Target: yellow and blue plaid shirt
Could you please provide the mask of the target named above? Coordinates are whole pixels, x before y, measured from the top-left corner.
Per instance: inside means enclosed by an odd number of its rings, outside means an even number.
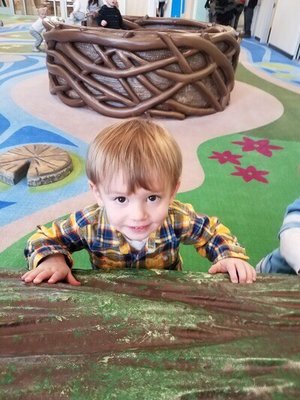
[[[236,238],[230,233],[229,229],[220,223],[216,217],[210,217],[196,213],[191,205],[174,200],[169,207],[168,215],[159,229],[151,234],[145,246],[139,251],[133,249],[121,233],[115,230],[109,223],[104,209],[97,205],[91,205],[61,221],[54,221],[51,227],[39,226],[37,232],[32,235],[27,244],[25,251],[29,269],[36,268],[41,261],[47,256],[59,253],[64,255],[71,268],[73,264],[71,253],[84,249],[88,251],[93,269],[111,269],[134,268],[161,269],[169,269],[182,270],[182,264],[179,249],[179,244],[193,245],[198,253],[212,262],[216,262],[224,258],[233,257],[247,259],[244,248],[239,245]]]

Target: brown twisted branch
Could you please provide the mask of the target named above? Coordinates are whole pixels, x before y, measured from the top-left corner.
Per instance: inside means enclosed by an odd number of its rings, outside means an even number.
[[[48,45],[47,58],[51,94],[57,94],[62,101],[68,105],[77,107],[86,105],[98,112],[113,117],[129,117],[147,113],[158,116],[166,116],[180,119],[190,115],[204,115],[223,110],[229,101],[231,91],[234,85],[234,72],[237,64],[239,51],[239,40],[234,30],[216,25],[210,25],[194,21],[140,18],[131,21],[132,31],[112,30],[100,28],[82,28],[48,24],[45,36]],[[162,27],[161,31],[152,30],[157,24]],[[171,30],[169,26],[175,26],[175,30]],[[184,31],[178,29],[184,27]]]

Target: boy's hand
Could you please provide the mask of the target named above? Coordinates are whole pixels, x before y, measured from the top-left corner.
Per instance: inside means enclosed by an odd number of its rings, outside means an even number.
[[[38,284],[44,281],[53,284],[61,281],[65,281],[70,284],[76,286],[80,285],[80,282],[76,280],[67,264],[63,255],[61,254],[57,254],[48,257],[40,263],[38,267],[32,270],[25,273],[21,278],[24,282],[28,283],[33,282],[34,284]]]
[[[253,283],[256,279],[256,272],[254,268],[247,262],[241,259],[235,258],[226,258],[219,261],[210,268],[208,272],[212,274],[221,273],[228,273],[230,277],[231,282],[236,283]]]
[[[102,20],[101,22],[101,26],[105,27],[106,25],[107,27],[107,21],[106,20]]]

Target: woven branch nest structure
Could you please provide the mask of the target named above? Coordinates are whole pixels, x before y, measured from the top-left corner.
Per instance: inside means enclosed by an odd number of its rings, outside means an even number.
[[[86,106],[106,116],[121,118],[138,116],[146,113],[154,117],[168,117],[182,119],[188,116],[202,116],[221,111],[228,105],[234,84],[234,76],[240,50],[240,39],[234,28],[182,19],[124,17],[125,29],[115,30],[98,27],[69,26],[63,23],[45,22],[46,32],[44,36],[47,44],[47,65],[50,83],[50,92],[58,96],[64,104],[74,107]]]

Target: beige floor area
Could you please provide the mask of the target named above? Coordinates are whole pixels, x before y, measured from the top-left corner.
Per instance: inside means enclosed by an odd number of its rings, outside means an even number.
[[[207,140],[224,135],[247,131],[267,124],[279,118],[283,112],[283,106],[277,99],[266,92],[244,83],[236,81],[234,90],[231,94],[231,101],[229,106],[222,112],[208,116],[187,118],[182,121],[167,119],[156,120],[165,126],[174,136],[180,145],[183,153],[184,163],[181,191],[187,191],[200,186],[204,179],[204,174],[196,154],[197,147]],[[47,122],[71,135],[89,143],[102,128],[119,120],[98,114],[86,108],[71,108],[62,103],[57,97],[50,94],[48,88],[48,78],[46,72],[34,77],[24,80],[13,89],[12,97],[17,105],[29,113]]]

